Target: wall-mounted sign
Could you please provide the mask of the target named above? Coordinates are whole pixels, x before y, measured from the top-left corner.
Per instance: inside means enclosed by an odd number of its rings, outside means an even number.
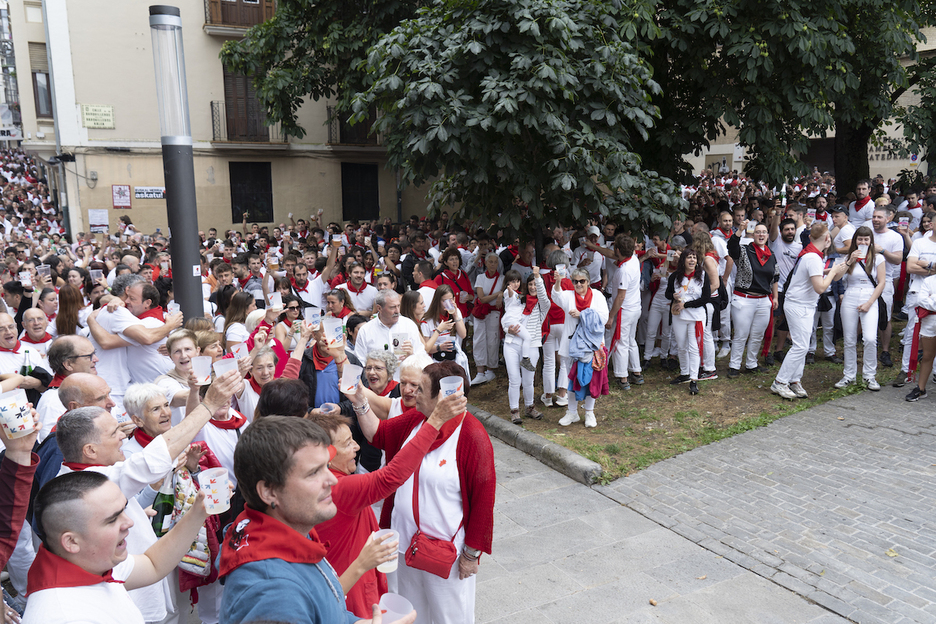
[[[134,189],[134,198],[139,199],[165,199],[165,187],[136,186]]]
[[[109,219],[106,209],[88,209],[90,231],[93,233],[105,233],[108,231]]]
[[[115,129],[115,123],[114,110],[113,106],[81,104],[82,126],[86,128],[111,129]]]
[[[22,128],[15,126],[13,122],[13,113],[7,104],[0,104],[0,140],[23,140],[23,135]]]
[[[131,202],[131,194],[129,185],[112,185],[113,207],[115,209],[129,209],[132,207]]]

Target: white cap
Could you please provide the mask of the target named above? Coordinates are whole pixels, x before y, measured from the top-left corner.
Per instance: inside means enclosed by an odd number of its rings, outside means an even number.
[[[600,236],[600,232],[599,228],[593,225],[592,226],[588,226],[586,230],[587,235],[591,235]]]

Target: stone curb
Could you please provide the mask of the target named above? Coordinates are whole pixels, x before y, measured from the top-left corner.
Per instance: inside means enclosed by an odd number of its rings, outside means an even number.
[[[539,461],[578,482],[590,486],[598,481],[602,475],[602,469],[599,464],[587,459],[576,453],[519,426],[469,404],[468,409],[484,426],[489,434],[509,445],[530,455]]]

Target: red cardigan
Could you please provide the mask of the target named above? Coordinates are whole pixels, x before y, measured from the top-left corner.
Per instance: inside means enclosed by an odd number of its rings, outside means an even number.
[[[370,505],[394,493],[415,471],[438,434],[438,430],[427,425],[384,467],[371,473],[347,475],[332,469],[339,482],[332,487],[332,496],[339,512],[333,518],[316,526],[316,532],[328,548],[327,557],[339,576],[345,572],[357,557],[372,532],[380,529]],[[372,612],[372,605],[378,603],[381,595],[388,591],[386,577],[374,568],[366,572],[346,595],[346,607],[360,618],[367,618]]]
[[[456,452],[456,458],[460,482],[463,507],[466,545],[490,554],[492,541],[496,479],[493,450],[488,434],[481,423],[471,413],[466,413]],[[388,464],[400,450],[412,430],[428,418],[414,408],[393,419],[381,421],[371,445],[386,451]],[[395,493],[391,494],[384,502],[380,522],[380,527],[389,528]]]
[[[15,547],[27,513],[34,474],[39,464],[39,456],[33,452],[30,466],[22,466],[5,457],[0,464],[0,567],[5,566]]]
[[[455,280],[449,276],[449,271],[445,270],[434,279],[438,285],[448,284],[454,292],[454,301],[461,313],[463,318],[467,319],[470,313],[469,303],[461,303],[460,298],[460,292],[465,292],[474,297],[475,292],[467,275],[464,271],[459,270]],[[427,309],[429,304],[426,304]]]

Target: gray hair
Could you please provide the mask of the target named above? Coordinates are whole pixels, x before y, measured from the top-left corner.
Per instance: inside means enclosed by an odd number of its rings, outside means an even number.
[[[386,290],[382,291],[379,291],[375,299],[375,305],[379,305],[382,309],[385,306],[388,298],[395,297],[399,298],[399,294],[392,290]]]
[[[56,424],[56,441],[63,455],[63,460],[67,462],[80,462],[83,456],[82,448],[89,443],[96,443],[100,440],[95,423],[96,418],[108,411],[100,407],[92,406],[90,407],[80,407],[65,413]]]
[[[130,273],[115,277],[113,284],[111,287],[111,293],[116,296],[122,297],[127,289],[136,283],[146,281],[143,277],[137,274]]]
[[[384,363],[386,366],[389,378],[392,379],[398,367],[399,362],[392,350],[373,349],[366,354],[365,365],[366,367],[366,360],[377,360]]]
[[[165,391],[157,385],[153,383],[136,383],[127,387],[123,401],[123,405],[128,415],[135,416],[142,419],[147,405],[153,398],[165,398]]]
[[[590,275],[586,269],[577,268],[571,271],[570,277],[574,280],[576,277],[585,279],[590,281]]]
[[[420,373],[428,366],[435,361],[428,354],[423,351],[419,351],[408,357],[401,363],[400,368],[401,376],[404,371],[412,371]]]
[[[557,249],[550,253],[547,259],[547,267],[551,269],[555,269],[557,265],[565,265],[569,264],[569,256],[561,249]]]
[[[500,257],[494,252],[490,252],[488,253],[487,253],[484,259],[485,263],[489,258],[493,257],[500,261]]]

